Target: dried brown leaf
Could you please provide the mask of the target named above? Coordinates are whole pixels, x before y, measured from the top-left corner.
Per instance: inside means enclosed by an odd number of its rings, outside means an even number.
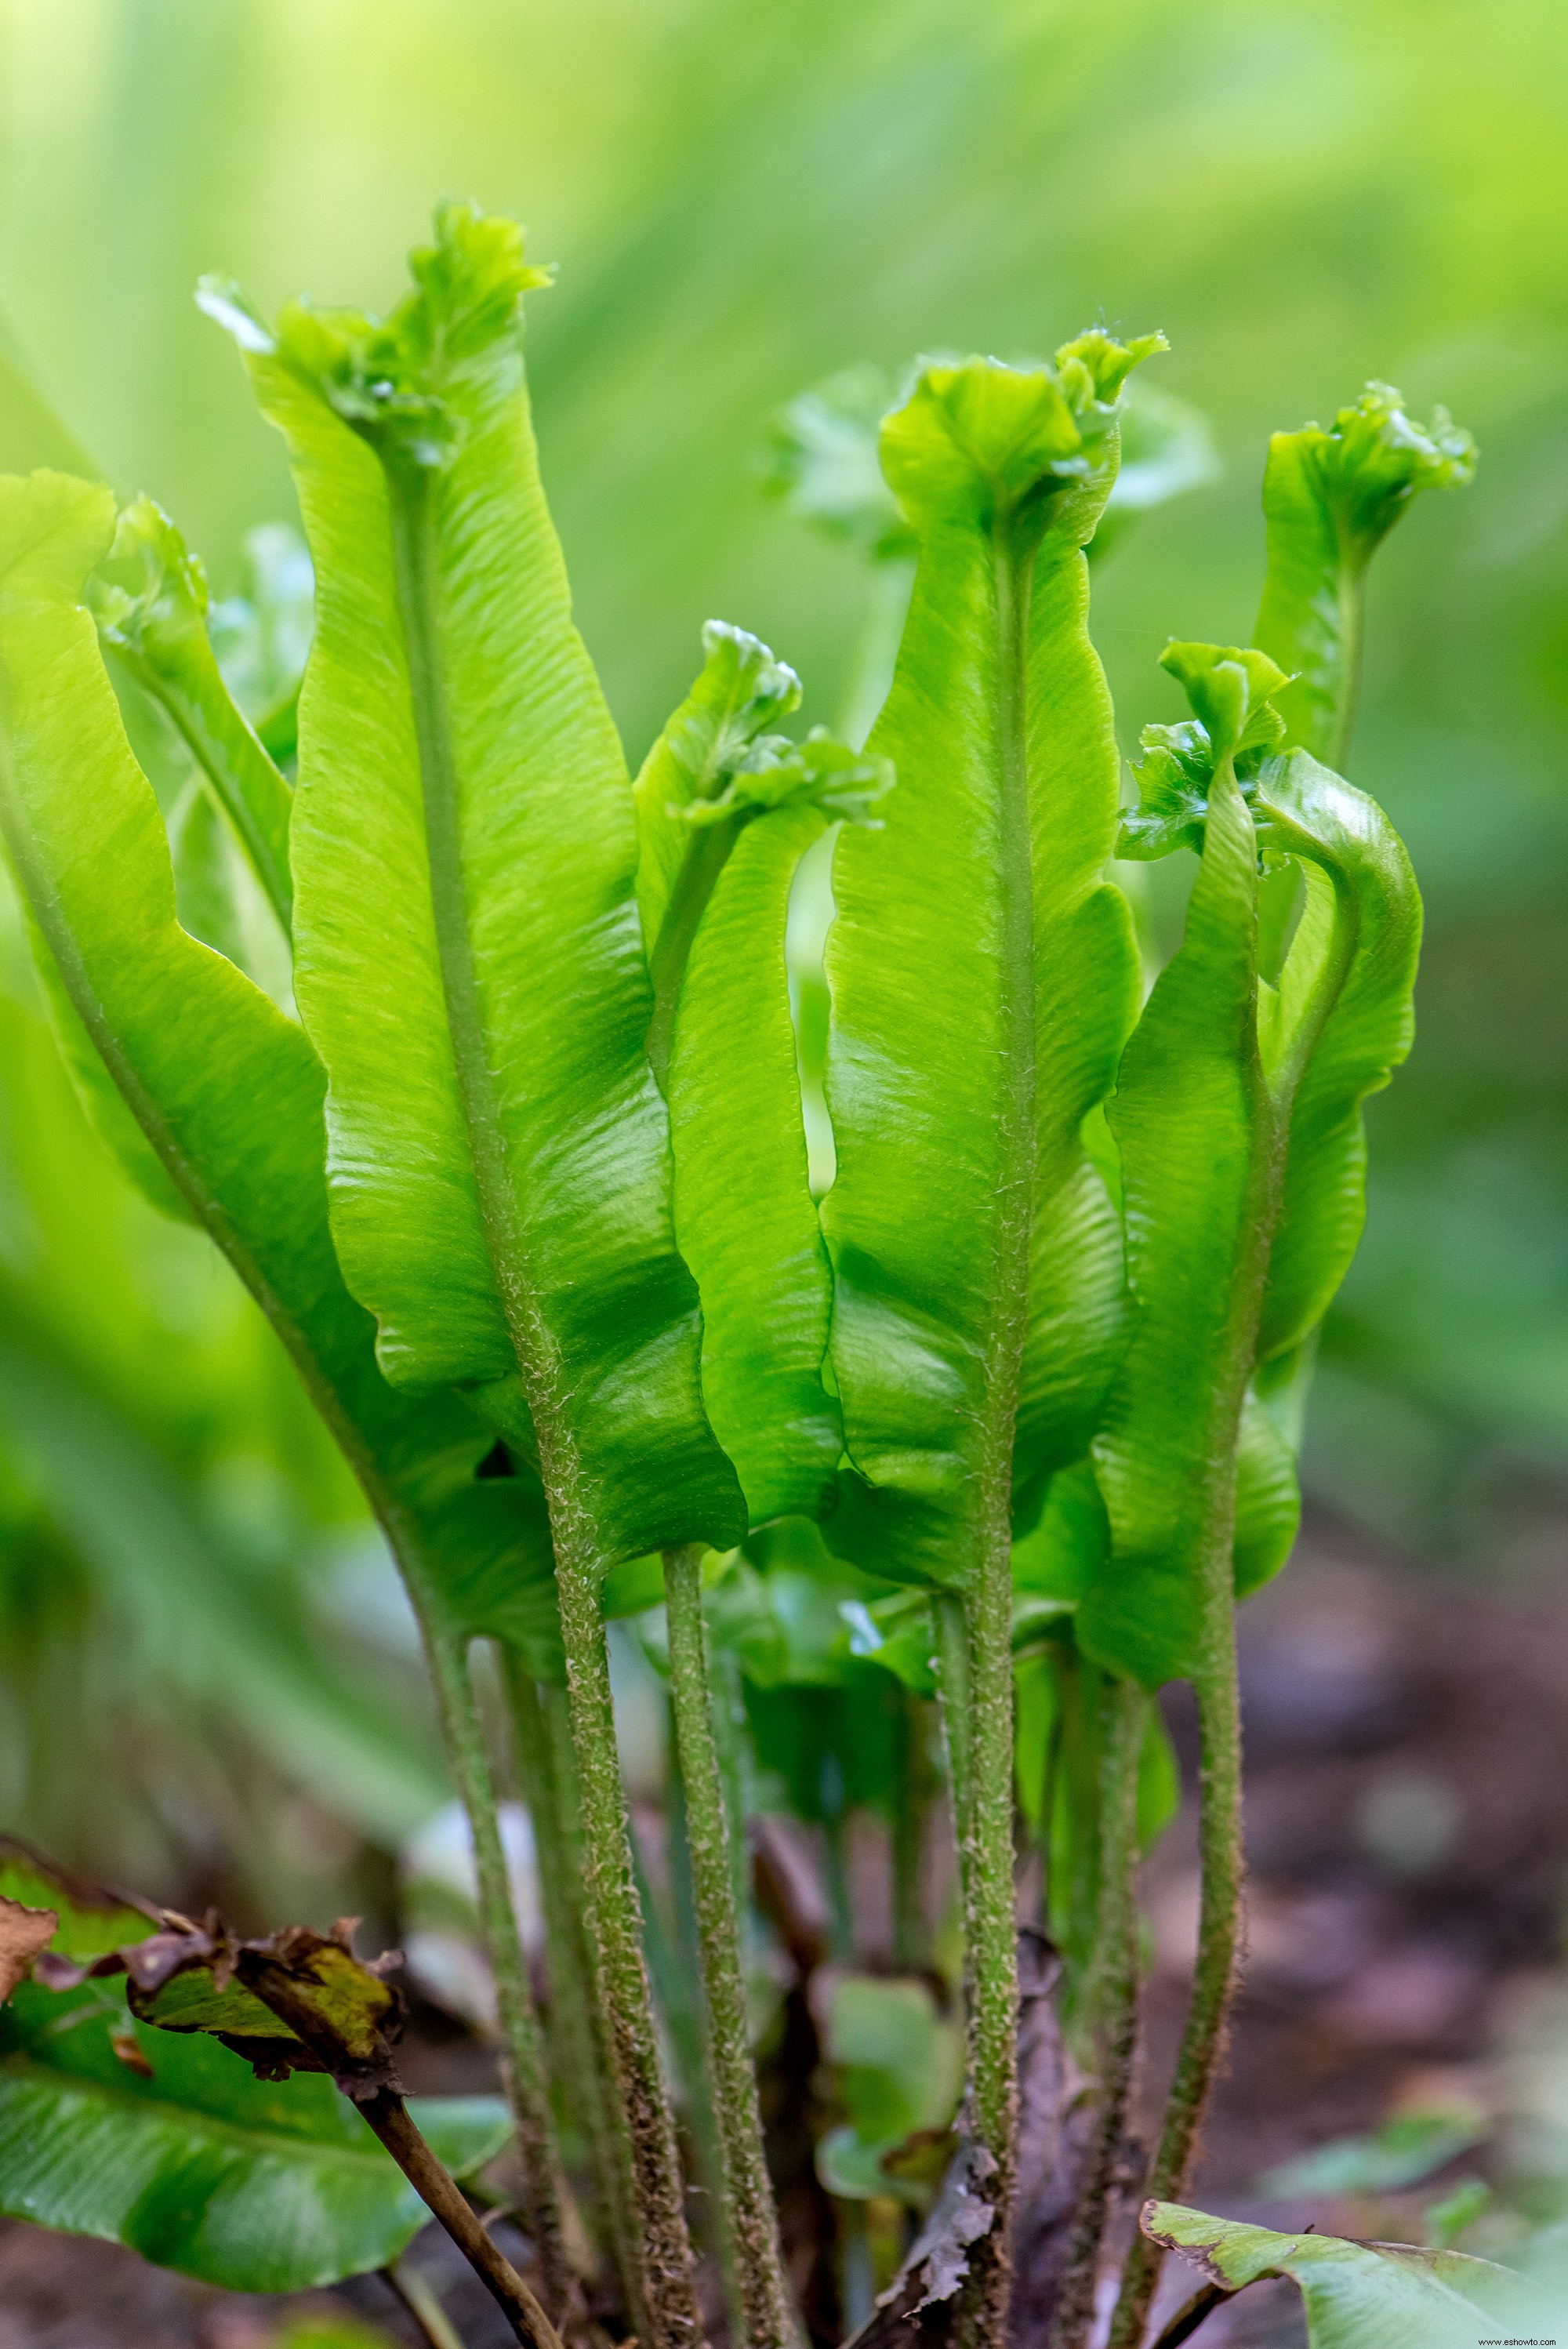
[[[0,1894],[0,2002],[9,1999],[20,1982],[27,1977],[59,1927],[59,1917],[55,1909],[33,1908]]]

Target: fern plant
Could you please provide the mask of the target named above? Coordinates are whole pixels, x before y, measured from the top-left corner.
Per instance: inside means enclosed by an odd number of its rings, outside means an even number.
[[[315,628],[296,711],[253,727],[213,658],[201,567],[158,509],[58,471],[0,481],[0,822],[66,1050],[101,1132],[155,1204],[208,1231],[263,1307],[365,1491],[413,1599],[473,1844],[542,2306],[489,2277],[523,2339],[581,2324],[585,2271],[653,2349],[700,2335],[675,2117],[663,2071],[636,1854],[616,1753],[605,1616],[662,1595],[731,2328],[758,2349],[797,2339],[748,2039],[735,1707],[789,1556],[852,1579],[830,1603],[915,1704],[939,1697],[962,1892],[967,2056],[960,2134],[941,2199],[908,2264],[965,2344],[1006,2338],[1019,2183],[1015,1778],[1047,1848],[1065,2027],[1098,2085],[1068,2254],[1052,2286],[1052,2349],[1087,2344],[1109,2250],[1137,2029],[1136,1865],[1171,1785],[1152,1692],[1191,1680],[1202,1728],[1202,1923],[1191,2014],[1109,2339],[1136,2349],[1165,2249],[1206,2240],[1183,2195],[1233,1992],[1243,1881],[1234,1606],[1284,1562],[1297,1521],[1295,1453],[1315,1333],[1354,1252],[1363,1210],[1362,1106],[1408,1050],[1420,909],[1408,858],[1377,805],[1346,781],[1370,554],[1418,490],[1469,478],[1469,440],[1376,385],[1330,428],[1277,436],[1264,478],[1268,574],[1253,646],[1171,645],[1191,717],[1144,731],[1135,807],[1123,812],[1113,710],[1088,627],[1090,564],[1117,500],[1127,383],[1164,342],[1084,333],[1046,363],[925,362],[891,405],[864,378],[809,414],[841,485],[813,499],[799,436],[780,468],[790,494],[865,547],[883,579],[848,740],[779,731],[801,699],[793,672],[738,626],[709,625],[700,672],[634,781],[582,637],[538,474],[519,328],[522,296],[544,283],[511,224],[448,205],[389,317],[294,304],[268,325],[226,284],[202,287],[287,449],[316,578]],[[519,1767],[543,1855],[552,2002],[548,2053],[512,1912],[469,1649],[482,1638],[503,1653]],[[165,1918],[173,1969],[212,1983],[204,2028],[245,2044],[222,2000],[233,1969],[378,2126],[375,2095],[260,1944],[191,1940]],[[205,797],[177,844],[131,748],[106,658],[162,707],[196,762]],[[1183,943],[1145,995],[1135,901],[1110,869],[1181,850],[1197,860]],[[1202,435],[1157,399],[1137,413],[1168,488],[1202,474]],[[834,900],[823,974],[789,959],[803,864]],[[929,1807],[932,1772],[903,1713],[892,1808]],[[1384,2261],[1377,2307],[1429,2307],[1427,2270]],[[1227,2236],[1222,2282],[1301,2265]],[[477,2260],[454,2187],[403,2165]],[[555,2116],[564,2100],[588,2147],[588,2177],[568,2180]],[[1440,2289],[1470,2310],[1480,2266],[1448,2253]],[[806,1124],[818,1076],[834,1166],[829,1187]],[[789,1724],[825,1787],[819,1713]]]

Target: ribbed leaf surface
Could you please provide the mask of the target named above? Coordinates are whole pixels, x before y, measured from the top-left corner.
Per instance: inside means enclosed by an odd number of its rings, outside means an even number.
[[[1216,1541],[1233,1542],[1235,1586],[1243,1596],[1279,1568],[1294,1536],[1298,1505],[1284,1408],[1296,1356],[1344,1275],[1361,1228],[1361,1103],[1408,1050],[1420,907],[1403,848],[1377,806],[1302,752],[1273,753],[1279,670],[1258,652],[1177,646],[1164,658],[1184,679],[1203,722],[1146,730],[1142,803],[1125,828],[1123,847],[1146,855],[1197,841],[1203,855],[1181,947],[1158,980],[1123,1058],[1109,1116],[1121,1153],[1134,1330],[1093,1449],[1112,1532],[1110,1551],[1080,1609],[1079,1630],[1091,1654],[1151,1686],[1197,1669],[1202,1600]],[[1277,990],[1258,977],[1259,850],[1303,867],[1305,904]]]
[[[799,746],[763,730],[799,701],[799,681],[755,636],[714,622],[705,631],[706,666],[649,754],[636,782],[639,857],[637,892],[655,992],[652,1057],[666,1088],[675,1152],[676,1233],[703,1300],[703,1389],[715,1430],[739,1475],[754,1525],[789,1514],[820,1516],[831,1504],[842,1437],[838,1413],[822,1382],[832,1295],[829,1264],[810,1190],[784,946],[790,885],[802,853],[835,816],[861,813],[886,784],[875,763],[817,739]]]
[[[1420,427],[1404,413],[1401,394],[1387,385],[1371,383],[1354,406],[1339,411],[1331,429],[1311,425],[1271,437],[1263,490],[1269,569],[1253,638],[1292,680],[1276,698],[1288,744],[1343,765],[1361,662],[1360,581],[1370,556],[1414,495],[1426,488],[1464,486],[1474,476],[1474,442],[1439,409],[1429,427]]]
[[[1121,1338],[1121,1262],[1115,1215],[1079,1135],[1085,1113],[1107,1093],[1136,1001],[1136,961],[1125,901],[1099,878],[1115,836],[1119,769],[1105,679],[1087,633],[1088,574],[1081,552],[1116,474],[1115,393],[1134,355],[1087,337],[1053,369],[1014,371],[986,361],[931,369],[883,429],[883,464],[922,543],[913,596],[892,691],[871,741],[896,768],[883,833],[841,836],[833,877],[839,911],[827,952],[834,1009],[829,1085],[839,1174],[822,1211],[838,1280],[833,1346],[849,1452],[859,1478],[835,1540],[877,1573],[962,1585],[972,1568],[964,1529],[983,1485],[1026,1484],[1083,1451]]]
[[[608,1558],[694,1537],[727,1542],[743,1529],[738,1489],[700,1406],[696,1290],[675,1247],[666,1113],[644,1053],[651,1005],[635,905],[634,805],[620,746],[572,615],[565,573],[540,484],[514,314],[527,271],[515,229],[449,209],[432,251],[414,257],[421,285],[385,329],[346,314],[286,313],[276,338],[241,320],[259,398],[285,437],[318,581],[317,626],[300,707],[300,761],[293,833],[298,1004],[328,1072],[329,1177],[335,1235],[350,1288],[377,1317],[382,1367],[401,1387],[470,1387],[518,1443],[529,1441],[523,1399]]]
[[[324,1175],[323,1072],[304,1034],[243,975],[179,926],[167,837],[154,796],[129,748],[81,590],[114,536],[114,502],[108,491],[62,475],[0,480],[0,829],[79,1030],[101,1058],[170,1182],[219,1243],[278,1327],[313,1397],[384,1517],[397,1524],[465,1620],[488,1629],[498,1611],[535,1620],[546,1639],[553,1618],[548,1540],[538,1488],[519,1478],[476,1484],[472,1473],[490,1439],[456,1400],[400,1398],[376,1367],[373,1323],[345,1288],[329,1235]]]

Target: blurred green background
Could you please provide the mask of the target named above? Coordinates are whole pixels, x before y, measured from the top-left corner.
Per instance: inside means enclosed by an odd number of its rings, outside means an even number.
[[[293,510],[281,452],[255,415],[232,347],[191,304],[200,271],[231,272],[266,309],[290,293],[386,303],[442,192],[519,213],[560,284],[530,302],[530,356],[546,472],[590,641],[634,757],[685,687],[710,614],[755,628],[803,672],[809,719],[834,716],[864,585],[856,563],[759,494],[758,429],[800,387],[863,357],[896,367],[921,347],[1039,352],[1092,318],[1171,336],[1159,383],[1210,413],[1224,466],[1218,481],[1146,520],[1097,575],[1096,624],[1129,747],[1145,720],[1176,714],[1153,659],[1168,635],[1245,640],[1262,575],[1257,488],[1267,432],[1331,412],[1374,374],[1449,407],[1483,449],[1476,487],[1419,506],[1378,561],[1357,780],[1385,800],[1411,845],[1430,912],[1416,1059],[1373,1115],[1374,1196],[1367,1244],[1328,1331],[1305,1471],[1315,1499],[1423,1556],[1494,1570],[1560,1549],[1568,1433],[1568,11],[1551,0],[0,0],[0,303],[74,428],[119,485],[162,500],[229,591],[246,530]],[[249,1308],[202,1246],[153,1227],[97,1154],[57,1079],[15,950],[6,965],[0,1188],[0,1665],[11,1692],[0,1808],[85,1858],[151,1853],[225,1803],[260,1819],[270,1771],[294,1791],[261,1860],[270,1892],[333,1869],[332,1813],[387,1843],[418,1819],[439,1774],[410,1722],[409,1661],[366,1634],[313,1644],[299,1615],[375,1577],[348,1492]],[[192,1678],[249,1742],[224,1783],[198,1724],[174,1737],[160,1690]],[[104,1741],[104,1777],[61,1792],[46,1747],[65,1716]],[[206,1556],[222,1602],[201,1653],[189,1606]]]

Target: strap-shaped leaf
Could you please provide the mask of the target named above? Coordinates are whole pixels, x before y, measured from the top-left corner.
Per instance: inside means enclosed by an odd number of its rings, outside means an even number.
[[[242,974],[178,926],[168,842],[156,801],[129,749],[82,591],[115,533],[114,501],[108,490],[58,474],[0,480],[0,829],[49,957],[46,971],[117,1086],[170,1185],[224,1249],[284,1338],[310,1392],[405,1556],[444,1586],[456,1613],[480,1630],[534,1588],[550,1611],[550,1551],[541,1495],[522,1477],[475,1483],[473,1471],[490,1441],[455,1399],[403,1399],[379,1375],[369,1317],[347,1294],[331,1246],[323,1170],[322,1071],[305,1038]]]
[[[963,1586],[973,1569],[975,1515],[1084,1448],[1123,1334],[1120,1245],[1115,1213],[1079,1134],[1085,1115],[1108,1092],[1136,999],[1136,960],[1125,900],[1099,878],[1114,838],[1119,766],[1104,678],[1087,633],[1088,572],[1081,554],[1115,479],[1120,383],[1156,339],[1125,347],[1093,334],[1063,349],[1055,367],[1017,370],[982,359],[929,367],[882,430],[883,466],[921,543],[920,564],[895,681],[871,744],[899,773],[882,833],[841,838],[833,881],[840,912],[828,945],[834,1023],[828,1089],[840,1168],[822,1211],[837,1280],[832,1350],[855,1485],[835,1540],[877,1573]]]
[[[1294,2235],[1213,2217],[1172,2203],[1148,2203],[1142,2211],[1142,2229],[1152,2240],[1182,2254],[1207,2282],[1227,2293],[1272,2276],[1288,2276],[1300,2289],[1307,2320],[1309,2349],[1475,2349],[1487,2313],[1527,2312],[1523,2280],[1491,2262],[1450,2251],[1384,2243],[1363,2243],[1312,2233]]]
[[[1202,854],[1181,947],[1159,978],[1124,1056],[1109,1115],[1120,1147],[1135,1329],[1093,1451],[1112,1529],[1109,1558],[1079,1608],[1080,1632],[1090,1653],[1150,1684],[1197,1669],[1201,1597],[1217,1541],[1233,1546],[1235,1587],[1244,1594],[1282,1564],[1295,1529],[1295,1477],[1279,1389],[1346,1269],[1359,1230],[1359,1103],[1406,1050],[1420,910],[1404,850],[1376,805],[1299,751],[1278,755],[1280,671],[1259,651],[1172,645],[1162,660],[1185,683],[1197,719],[1146,731],[1142,804],[1123,827],[1122,853],[1138,856],[1197,843]],[[1304,868],[1306,901],[1277,990],[1258,977],[1259,854]],[[1260,1361],[1273,1371],[1250,1393]]]
[[[157,701],[185,741],[232,825],[286,936],[293,916],[288,848],[291,795],[288,785],[229,693],[208,635],[208,586],[201,560],[190,553],[173,523],[151,499],[143,497],[123,511],[108,559],[111,566],[139,564],[141,575],[135,588],[95,581],[92,600],[101,636],[138,682]]]
[[[1201,1583],[1213,1541],[1231,1547],[1236,1433],[1252,1353],[1266,1245],[1267,1098],[1256,1036],[1257,851],[1253,822],[1233,769],[1233,729],[1208,783],[1202,865],[1190,900],[1183,944],[1159,978],[1122,1059],[1109,1119],[1121,1152],[1129,1279],[1135,1304],[1134,1330],[1092,1449],[1111,1526],[1112,1548],[1100,1578],[1079,1604],[1078,1632],[1090,1655],[1151,1685],[1196,1667]]]
[[[677,1237],[703,1301],[703,1390],[715,1431],[738,1472],[754,1525],[789,1514],[820,1516],[830,1506],[842,1441],[838,1409],[821,1382],[830,1318],[831,1278],[810,1188],[784,950],[789,889],[801,854],[835,818],[864,818],[890,782],[884,761],[856,755],[818,735],[799,746],[766,730],[800,700],[799,679],[754,636],[716,621],[704,628],[705,667],[653,748],[637,780],[638,897],[655,992],[648,1052],[670,1104]]]
[[[1437,408],[1429,427],[1418,426],[1405,413],[1401,394],[1376,381],[1326,429],[1315,424],[1272,436],[1263,489],[1269,568],[1253,639],[1293,680],[1276,698],[1288,742],[1344,771],[1359,682],[1362,629],[1362,577],[1371,555],[1413,497],[1423,489],[1467,485],[1473,476],[1477,454],[1472,439]]]
[[[516,227],[451,206],[438,214],[436,244],[412,256],[417,287],[387,322],[291,306],[273,336],[222,295],[208,297],[238,330],[263,410],[284,433],[317,577],[317,628],[303,691],[294,834],[297,1001],[326,1071],[334,1233],[350,1288],[377,1316],[382,1368],[404,1388],[469,1387],[519,1444],[537,1439],[577,1528],[605,1560],[692,1538],[726,1545],[745,1528],[739,1490],[701,1410],[696,1289],[674,1245],[667,1117],[644,1051],[651,1007],[634,891],[634,812],[620,745],[572,614],[565,573],[539,481],[517,325],[519,295],[542,274],[525,266]]]
[[[1322,1317],[1344,1278],[1358,1243],[1365,1217],[1364,1102],[1407,1057],[1414,1036],[1413,994],[1421,939],[1421,903],[1406,848],[1378,805],[1301,750],[1265,759],[1256,780],[1254,814],[1263,848],[1307,861],[1329,878],[1331,888],[1310,891],[1287,972],[1298,987],[1307,984],[1306,932],[1321,928],[1312,958],[1339,957],[1345,968],[1294,1092],[1280,1221],[1273,1243],[1259,1344],[1260,1360],[1270,1361],[1300,1346]]]

